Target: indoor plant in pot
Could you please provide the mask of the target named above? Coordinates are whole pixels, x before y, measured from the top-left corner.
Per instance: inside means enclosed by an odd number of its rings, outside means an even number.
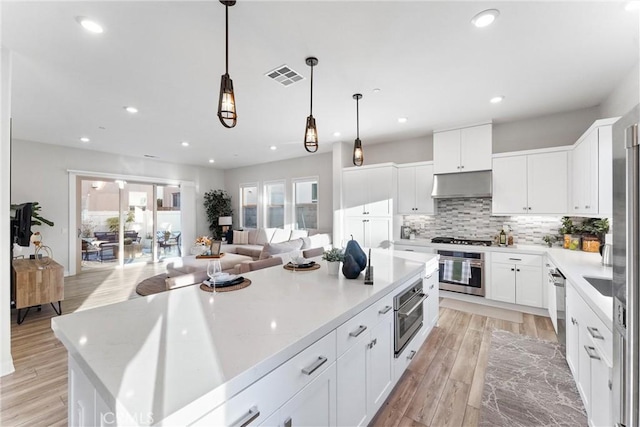
[[[563,235],[563,248],[570,249],[572,239],[572,235],[575,231],[575,227],[574,227],[572,219],[566,216],[562,218],[562,227],[558,230],[560,235]],[[572,249],[577,249],[576,247]]]
[[[331,275],[337,276],[339,271],[340,263],[344,261],[344,254],[342,250],[338,248],[332,248],[323,252],[322,259],[327,261],[328,274]]]

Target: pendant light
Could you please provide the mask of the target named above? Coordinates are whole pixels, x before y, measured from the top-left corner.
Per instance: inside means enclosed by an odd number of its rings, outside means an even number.
[[[236,0],[219,0],[225,7],[225,54],[226,52],[225,61],[226,66],[225,70],[225,74],[221,76],[221,81],[218,108],[218,112],[217,114],[222,125],[227,128],[232,128],[236,126],[237,121],[237,117],[234,92],[233,87],[233,83],[228,73],[228,7],[236,4]]]
[[[353,164],[356,166],[363,166],[363,154],[362,145],[361,141],[359,137],[359,101],[362,97],[362,94],[354,94],[352,98],[356,100],[357,125],[357,136],[354,143],[353,158]]]
[[[313,100],[313,67],[318,64],[318,59],[314,57],[307,57],[305,63],[311,67],[311,86],[310,93],[311,91],[310,102],[310,115],[307,117],[306,124],[304,140],[304,146],[306,151],[311,153],[315,153],[318,149],[318,137],[316,124],[315,119],[312,114]]]

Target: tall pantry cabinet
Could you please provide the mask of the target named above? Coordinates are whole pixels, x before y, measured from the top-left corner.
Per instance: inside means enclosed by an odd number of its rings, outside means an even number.
[[[386,246],[385,242],[393,240],[394,215],[396,215],[397,209],[396,191],[397,185],[397,170],[394,164],[378,164],[370,166],[343,168],[342,203],[344,218],[343,239],[345,243],[352,237],[363,247],[374,248],[382,246]],[[341,242],[335,242],[337,246]]]

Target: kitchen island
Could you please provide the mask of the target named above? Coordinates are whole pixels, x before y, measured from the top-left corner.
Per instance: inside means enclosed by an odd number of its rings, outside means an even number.
[[[219,419],[226,423],[236,418],[225,414],[228,402],[243,401],[252,387],[280,378],[280,371],[299,358],[303,365],[325,356],[311,355],[302,361],[302,355],[316,345],[328,352],[326,373],[336,366],[331,364],[340,354],[340,335],[335,331],[353,319],[361,323],[362,313],[382,301],[386,305],[378,312],[392,318],[388,308],[394,295],[422,277],[431,276],[438,266],[435,255],[394,256],[394,251],[373,250],[374,286],[363,285],[363,275],[354,280],[328,275],[325,263],[319,270],[294,272],[276,267],[245,274],[253,283],[248,287],[234,292],[214,293],[205,292],[196,285],[52,319],[52,329],[69,352],[69,424],[146,425],[169,425],[206,424]],[[271,400],[253,412],[247,407],[249,419],[261,424],[285,402],[271,395]],[[280,390],[299,390],[286,381],[276,381],[270,393],[277,395]],[[301,388],[314,378],[313,371],[302,376]],[[217,408],[223,408],[221,418],[206,418]]]

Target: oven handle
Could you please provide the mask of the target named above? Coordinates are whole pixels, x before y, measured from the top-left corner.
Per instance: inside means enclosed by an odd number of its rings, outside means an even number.
[[[420,293],[422,294],[420,294],[415,295],[420,297],[420,300],[416,303],[415,303],[411,309],[405,312],[401,310],[398,311],[398,316],[402,317],[406,317],[411,315],[428,297],[428,294]]]
[[[472,267],[483,267],[484,265],[484,261],[477,261],[475,260],[473,261],[469,259],[451,258],[447,258],[449,257],[443,258],[441,256],[439,263],[439,264],[443,265],[444,264],[444,260],[450,260],[454,261],[457,260],[461,260],[464,262],[469,262]]]

